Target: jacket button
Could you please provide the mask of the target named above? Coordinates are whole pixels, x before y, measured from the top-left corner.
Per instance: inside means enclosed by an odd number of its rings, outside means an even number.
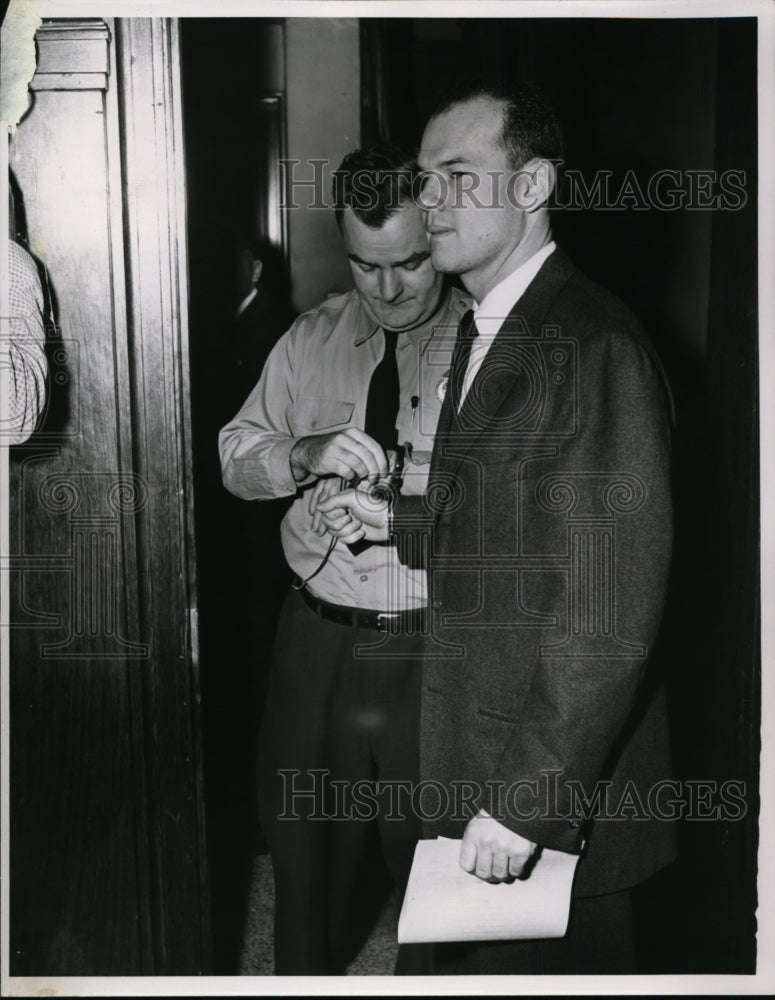
[[[435,609],[439,609],[442,607],[442,603],[441,599],[434,599],[432,602],[432,607]]]

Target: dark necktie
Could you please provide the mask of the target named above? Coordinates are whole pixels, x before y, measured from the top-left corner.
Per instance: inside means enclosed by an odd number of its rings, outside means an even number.
[[[468,310],[461,319],[450,365],[447,389],[442,406],[434,442],[428,482],[425,493],[426,498],[436,497],[433,508],[437,514],[441,503],[440,498],[449,494],[448,486],[440,485],[444,482],[442,468],[445,458],[445,451],[452,438],[457,432],[457,413],[462,389],[472,344],[478,333],[474,320],[473,310]]]
[[[399,380],[396,357],[396,345],[399,334],[394,331],[384,330],[384,356],[373,371],[368,392],[365,417],[365,432],[381,445],[384,450],[397,448],[397,435],[396,422],[400,400]]]
[[[384,341],[384,355],[372,373],[367,398],[364,429],[385,451],[397,448],[397,434],[396,423],[400,402],[400,390],[396,356],[397,332],[383,329]],[[348,546],[353,555],[359,555],[373,544],[365,538]]]
[[[452,414],[457,416],[460,406],[462,391],[473,341],[479,334],[475,323],[473,310],[468,310],[463,316],[460,323],[458,338],[453,356],[449,382],[449,389],[451,396]]]

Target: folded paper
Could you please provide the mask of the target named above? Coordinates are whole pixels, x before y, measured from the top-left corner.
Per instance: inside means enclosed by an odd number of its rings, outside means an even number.
[[[572,885],[579,856],[545,849],[527,879],[492,885],[461,869],[459,865],[460,840],[439,838],[418,842],[398,924],[398,943],[415,943],[555,938],[564,936],[568,924]]]

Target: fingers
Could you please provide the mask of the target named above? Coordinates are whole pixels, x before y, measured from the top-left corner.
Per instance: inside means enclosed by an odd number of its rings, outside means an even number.
[[[510,877],[516,878],[520,876],[526,864],[528,859],[514,856],[516,857],[510,857],[508,863],[508,873]]]
[[[333,536],[349,544],[364,537],[365,535],[365,530],[362,524],[346,512],[342,512],[341,516],[329,518],[329,516],[324,515],[324,519],[328,532]]]
[[[341,499],[345,494],[337,494],[325,502],[325,510],[323,500],[318,507],[317,513],[321,526],[321,533],[328,533],[348,544],[363,538],[365,534],[365,529],[359,520],[351,514],[349,510],[341,505]],[[340,504],[333,507],[332,504]]]
[[[490,847],[479,844],[472,838],[468,838],[464,836],[459,857],[459,864],[466,871],[485,881],[490,881],[493,876],[493,853]]]
[[[466,871],[485,881],[497,883],[511,881],[520,876],[535,848],[532,842],[514,833],[491,817],[484,818],[476,817],[469,822],[463,837],[459,858],[460,866]]]
[[[334,474],[348,481],[365,479],[374,480],[387,473],[387,459],[382,449],[373,439],[357,428],[347,428],[346,430],[322,437],[319,443],[313,471],[321,475]]]
[[[388,459],[382,447],[372,438],[358,428],[352,427],[343,432],[353,441],[353,450],[363,462],[367,471],[357,478],[367,478],[374,480],[388,474]]]
[[[359,488],[347,490],[319,502],[318,509],[324,513],[329,513],[338,507],[345,508],[352,512],[356,519],[363,524],[380,532],[380,537],[387,537],[387,515],[389,508],[387,501],[375,499],[369,495],[369,491]],[[372,540],[377,539],[377,535],[368,534]]]
[[[510,873],[509,869],[510,865],[510,859],[508,854],[504,851],[495,851],[491,856],[491,877],[499,882],[509,878]]]
[[[459,861],[460,867],[467,872],[474,873],[477,859],[477,848],[473,841],[464,836],[461,846]]]
[[[340,480],[335,477],[320,478],[310,492],[308,503],[308,511],[311,517],[311,530],[320,537],[326,533],[326,526],[323,520],[319,505],[321,501],[337,493],[340,489]]]
[[[326,467],[331,469],[333,473],[348,482],[357,481],[367,478],[372,478],[374,474],[363,455],[339,444],[335,453],[330,456],[326,463]]]
[[[325,480],[320,479],[316,484],[314,488],[310,491],[310,495],[308,503],[308,512],[311,517],[311,525],[312,531],[316,534],[321,534],[321,515],[317,508],[317,502],[321,495],[322,491],[322,485]]]
[[[514,881],[521,873],[527,861],[527,857],[519,855],[509,855],[507,852],[470,844],[464,852],[461,848],[460,863],[461,867],[481,880],[496,883]]]
[[[380,445],[358,428],[351,427],[327,434],[306,436],[297,440],[290,454],[291,468],[297,483],[310,474],[320,477],[338,476],[347,481],[366,479],[376,481],[379,477],[387,474],[387,458]]]
[[[321,520],[327,530],[332,533],[338,533],[350,526],[358,523],[347,510],[340,508],[334,508],[331,512],[320,514]]]
[[[359,502],[353,489],[348,489],[320,500],[317,505],[318,510],[325,513],[330,513],[338,508],[350,510],[357,506]]]
[[[365,528],[356,521],[352,521],[352,530],[344,531],[340,534],[336,534],[336,537],[340,539],[345,545],[350,545],[366,537],[366,533]]]

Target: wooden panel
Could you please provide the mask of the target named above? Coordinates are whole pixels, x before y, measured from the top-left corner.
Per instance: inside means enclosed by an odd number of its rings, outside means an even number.
[[[105,22],[97,19],[78,21],[44,23],[37,33],[38,61],[36,72],[31,85],[33,91],[57,89],[71,90],[90,89],[107,89],[109,69],[109,34]]]
[[[122,462],[129,450],[129,430],[122,419],[122,398],[128,382],[124,296],[117,247],[121,242],[119,153],[115,96],[104,91],[107,74],[91,74],[96,89],[38,90],[33,110],[15,133],[10,158],[22,195],[31,250],[46,266],[57,326],[50,344],[50,398],[41,431],[26,447],[15,450],[11,460],[12,537],[11,749],[11,973],[77,974],[143,970],[143,940],[148,938],[138,888],[143,878],[142,852],[143,796],[137,793],[133,756],[139,733],[131,708],[129,658],[147,657],[149,644],[140,642],[130,609],[135,603],[134,519],[145,504],[145,487]],[[68,30],[67,56],[56,64],[76,75],[108,57],[108,24]],[[45,27],[39,50],[50,50]]]
[[[141,618],[155,642],[146,691],[146,713],[155,723],[147,732],[151,843],[158,929],[155,938],[157,971],[167,974],[189,974],[202,970],[207,961],[207,921],[203,806],[201,798],[198,667],[197,663],[190,441],[187,292],[185,266],[184,189],[179,81],[177,71],[179,57],[177,23],[158,19],[128,19],[118,24],[119,91],[126,131],[124,138],[129,310],[132,320],[134,467],[149,485],[148,517],[140,525]]]
[[[111,22],[48,22],[40,32],[41,72],[34,82],[35,105],[15,135],[10,159],[22,194],[31,251],[46,264],[57,324],[50,346],[51,396],[42,428],[11,460],[11,975],[198,974],[207,964],[198,736],[198,686],[192,634],[193,552],[189,544],[190,503],[188,447],[185,240],[180,202],[183,195],[175,23],[137,20],[125,26]]]

